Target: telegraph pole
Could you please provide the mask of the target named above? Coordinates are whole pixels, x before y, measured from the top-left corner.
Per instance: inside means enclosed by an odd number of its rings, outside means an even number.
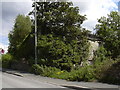
[[[37,22],[36,9],[36,0],[35,1],[35,64],[37,64]]]

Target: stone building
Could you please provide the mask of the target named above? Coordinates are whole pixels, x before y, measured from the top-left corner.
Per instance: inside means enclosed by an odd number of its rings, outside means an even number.
[[[88,41],[90,45],[89,50],[88,60],[86,61],[85,64],[90,65],[93,63],[94,54],[95,52],[99,47],[99,42],[100,42],[99,38],[92,34],[89,34],[88,37]],[[85,66],[83,65],[84,63],[84,62],[83,62],[82,61],[80,66]]]

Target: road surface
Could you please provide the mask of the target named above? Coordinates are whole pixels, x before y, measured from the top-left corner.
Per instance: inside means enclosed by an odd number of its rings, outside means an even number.
[[[65,88],[60,86],[50,84],[43,82],[42,82],[38,80],[29,79],[27,78],[14,75],[5,73],[2,73],[2,88]]]
[[[20,90],[18,89],[12,89],[15,88],[26,88],[21,90],[49,90],[47,89],[52,90],[120,90],[119,86],[117,85],[113,85],[100,83],[88,82],[71,82],[63,80],[50,78],[46,77],[43,77],[41,76],[28,73],[22,73],[18,72],[20,73],[14,71],[6,71],[8,72],[3,72],[1,77],[1,74],[0,75],[0,79],[3,79],[1,80],[2,82],[2,88],[6,88],[1,90]],[[13,88],[11,89],[5,89],[7,88]],[[11,72],[11,74],[9,73]],[[1,73],[1,70],[0,72]],[[26,89],[27,88],[29,89]],[[32,88],[34,89],[31,89]]]

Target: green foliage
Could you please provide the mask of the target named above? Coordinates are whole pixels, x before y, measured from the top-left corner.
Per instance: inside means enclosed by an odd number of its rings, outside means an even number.
[[[99,24],[96,25],[96,29],[97,33],[96,31],[97,36],[105,43],[103,43],[105,48],[108,49],[106,50],[111,52],[111,56],[114,58],[118,58],[116,57],[120,55],[120,15],[118,15],[118,12],[110,12],[112,13],[108,14],[108,17],[102,17],[99,19],[98,20]]]
[[[61,71],[60,69],[53,67],[42,66],[41,64],[41,66],[37,65],[33,65],[32,68],[32,72],[36,74],[49,77],[63,79],[74,81],[91,81],[95,79],[94,77],[95,77],[94,73],[94,69],[90,66],[82,67],[77,70],[73,70],[70,72],[63,70]]]
[[[15,56],[18,56],[20,55],[17,55],[18,51],[19,48],[22,43],[27,35],[31,32],[31,22],[29,17],[27,16],[22,15],[18,15],[15,21],[15,23],[13,29],[9,34],[9,40],[10,44],[9,47],[8,52]]]
[[[32,67],[31,73],[32,72],[38,75],[42,75],[44,71],[43,66],[39,66],[38,64],[34,64]]]
[[[53,74],[61,71],[61,70],[55,67],[50,67],[44,66],[44,71],[43,75],[48,77],[52,77],[50,76],[53,75]]]
[[[110,59],[104,61],[100,63],[93,66],[94,69],[95,67],[95,72],[94,70],[95,77],[98,81],[108,83],[116,84],[120,84],[120,71],[119,73],[120,67],[120,60],[118,57],[118,59],[114,61]]]
[[[93,78],[96,78],[98,81],[103,82],[115,84],[120,84],[119,79],[120,81],[119,74],[119,68],[120,70],[119,63],[119,59],[120,61],[119,57],[114,60],[111,58],[112,57],[107,55],[111,55],[110,52],[106,51],[106,49],[102,46],[98,47],[100,48],[95,52],[94,60],[93,58],[94,62],[94,66],[93,64],[94,72],[95,77]]]
[[[13,60],[13,56],[11,54],[7,53],[8,54],[3,54],[2,57],[2,67],[5,68],[10,68],[11,67],[11,63]]]
[[[53,78],[63,79],[68,80],[68,75],[69,77],[70,73],[64,70],[63,71],[59,71],[55,73],[54,73],[50,76]]]
[[[59,37],[55,37],[51,34],[48,35],[44,36],[45,35],[41,35],[39,38],[38,45],[39,54],[38,52],[39,58],[42,58],[39,60],[39,64],[50,66],[52,66],[62,69],[70,71],[73,67],[75,65],[81,64],[80,63],[81,61],[86,59],[86,58],[88,54],[88,47],[87,42],[83,42],[86,43],[83,47],[82,44],[78,42],[76,41],[78,40],[74,40],[70,42],[72,43],[67,43]]]
[[[41,66],[37,64],[34,64],[32,67],[32,72],[38,75],[47,76],[47,77],[51,77],[51,75],[53,75],[55,73],[59,72],[61,70],[54,67],[49,67],[41,65]]]
[[[112,59],[108,58],[103,58],[106,60],[102,60],[104,59],[102,58],[97,57],[99,58],[95,60],[99,60],[99,61],[90,66],[79,67],[80,68],[73,69],[70,71],[69,72],[65,70],[61,70],[55,67],[52,67],[48,66],[50,67],[43,65],[45,66],[41,65],[42,66],[37,65],[33,65],[33,69],[34,67],[33,71],[36,71],[33,73],[39,74],[43,76],[45,76],[55,78],[68,80],[73,81],[97,81],[109,83],[115,84],[119,84],[120,82],[119,83],[120,77],[119,79],[120,75],[119,77],[120,73],[119,75],[120,71],[119,73],[120,65],[120,60],[118,57],[117,60],[113,61]],[[106,53],[104,52],[106,50],[102,48],[104,47],[99,47],[101,48],[97,51],[104,51],[102,52],[100,56],[102,55],[102,53]]]
[[[77,7],[73,7],[73,6],[72,2],[54,2],[50,1],[52,2],[37,2],[37,13],[40,13],[38,14],[37,15],[37,21],[38,39],[38,46],[37,44],[38,52],[38,58],[39,58],[38,62],[40,65],[53,66],[62,70],[66,70],[69,71],[73,68],[74,68],[73,66],[81,63],[82,60],[86,60],[87,58],[88,52],[88,48],[89,46],[87,42],[87,37],[88,31],[82,28],[81,29],[81,25],[86,18],[86,17],[79,14],[79,8]],[[30,11],[30,15],[33,15],[34,13],[34,9],[31,13]],[[35,8],[35,3],[33,3],[33,7]]]
[[[99,64],[104,61],[109,59],[108,58],[108,56],[107,58],[108,53],[105,48],[101,45],[98,49],[94,54],[94,58],[93,59],[94,64]]]
[[[79,8],[77,7],[73,7],[73,4],[70,2],[37,2],[37,27],[38,43],[37,47],[38,53],[38,61],[40,65],[53,66],[57,67],[58,68],[68,70],[70,71],[74,64],[80,64],[81,61],[86,59],[87,57],[88,48],[89,46],[87,42],[87,35],[88,31],[82,28],[81,29],[81,25],[86,18],[86,17],[79,14]],[[14,30],[9,33],[9,39],[10,43],[8,51],[16,58],[19,60],[21,60],[21,58],[25,58],[31,65],[33,63],[30,60],[31,57],[34,58],[34,20],[31,21],[33,21],[33,25],[31,25],[30,17],[22,15],[18,15],[15,21],[15,24],[13,29]],[[29,14],[34,14],[34,9],[33,11]],[[35,3],[33,3],[33,7],[35,7]]]
[[[82,67],[77,70],[75,70],[71,71],[69,76],[68,79],[68,80],[77,81],[75,80],[80,81],[91,81],[95,79],[94,76],[95,78],[94,73],[94,69],[90,66],[84,66],[86,67]]]
[[[110,60],[109,59],[101,62],[101,63],[90,66],[86,66],[78,68],[79,69],[74,69],[69,72],[65,70],[61,70],[57,68],[53,67],[51,67],[40,65],[42,66],[38,65],[33,65],[32,68],[33,71],[31,72],[34,72],[36,74],[49,77],[55,78],[68,80],[73,81],[97,81],[109,83],[116,84],[120,84],[119,80],[120,80],[119,76],[120,74],[119,75],[120,71],[119,73],[120,65],[120,60],[119,57],[116,61]]]
[[[27,36],[20,46],[17,51],[17,56],[18,54],[17,58],[26,58],[27,61],[31,63],[33,61],[34,57],[34,51],[35,53],[34,49],[35,50],[34,38],[34,34],[33,36],[31,33],[28,35]],[[29,61],[32,60],[31,62]]]
[[[103,78],[104,74],[104,72],[105,72],[110,68],[114,61],[109,59],[108,59],[104,61],[100,63],[100,62],[94,65],[96,78],[97,79],[99,80]]]
[[[71,2],[54,2],[50,1],[52,2],[37,2],[37,13],[40,13],[37,16],[38,32],[42,34],[43,35],[52,33],[56,35],[57,36],[65,36],[69,33],[68,37],[69,35],[70,37],[72,33],[73,34],[71,39],[75,37],[74,36],[76,37],[75,33],[80,27],[80,26],[86,18],[85,17],[85,16],[80,15],[79,12],[79,8],[77,7],[73,7],[73,3]],[[34,15],[34,11],[31,12],[29,13]],[[35,8],[35,3],[33,3],[33,7]]]

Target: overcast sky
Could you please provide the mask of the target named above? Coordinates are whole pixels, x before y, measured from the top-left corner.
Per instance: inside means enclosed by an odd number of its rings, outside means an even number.
[[[11,31],[13,27],[14,23],[14,21],[17,15],[19,14],[23,14],[27,15],[32,9],[31,4],[32,6],[32,0],[4,0],[4,2],[1,2],[0,0],[0,20],[1,18],[2,22],[0,22],[0,48],[4,48],[7,52],[7,48],[9,43],[8,39],[8,35],[9,31]],[[80,14],[85,15],[86,15],[87,19],[83,24],[82,26],[88,29],[89,30],[93,31],[94,28],[96,23],[97,23],[97,19],[101,17],[101,16],[105,16],[111,12],[109,11],[117,11],[118,7],[117,5],[118,1],[120,1],[120,0],[76,0],[72,0],[75,6],[78,6],[80,9]]]

